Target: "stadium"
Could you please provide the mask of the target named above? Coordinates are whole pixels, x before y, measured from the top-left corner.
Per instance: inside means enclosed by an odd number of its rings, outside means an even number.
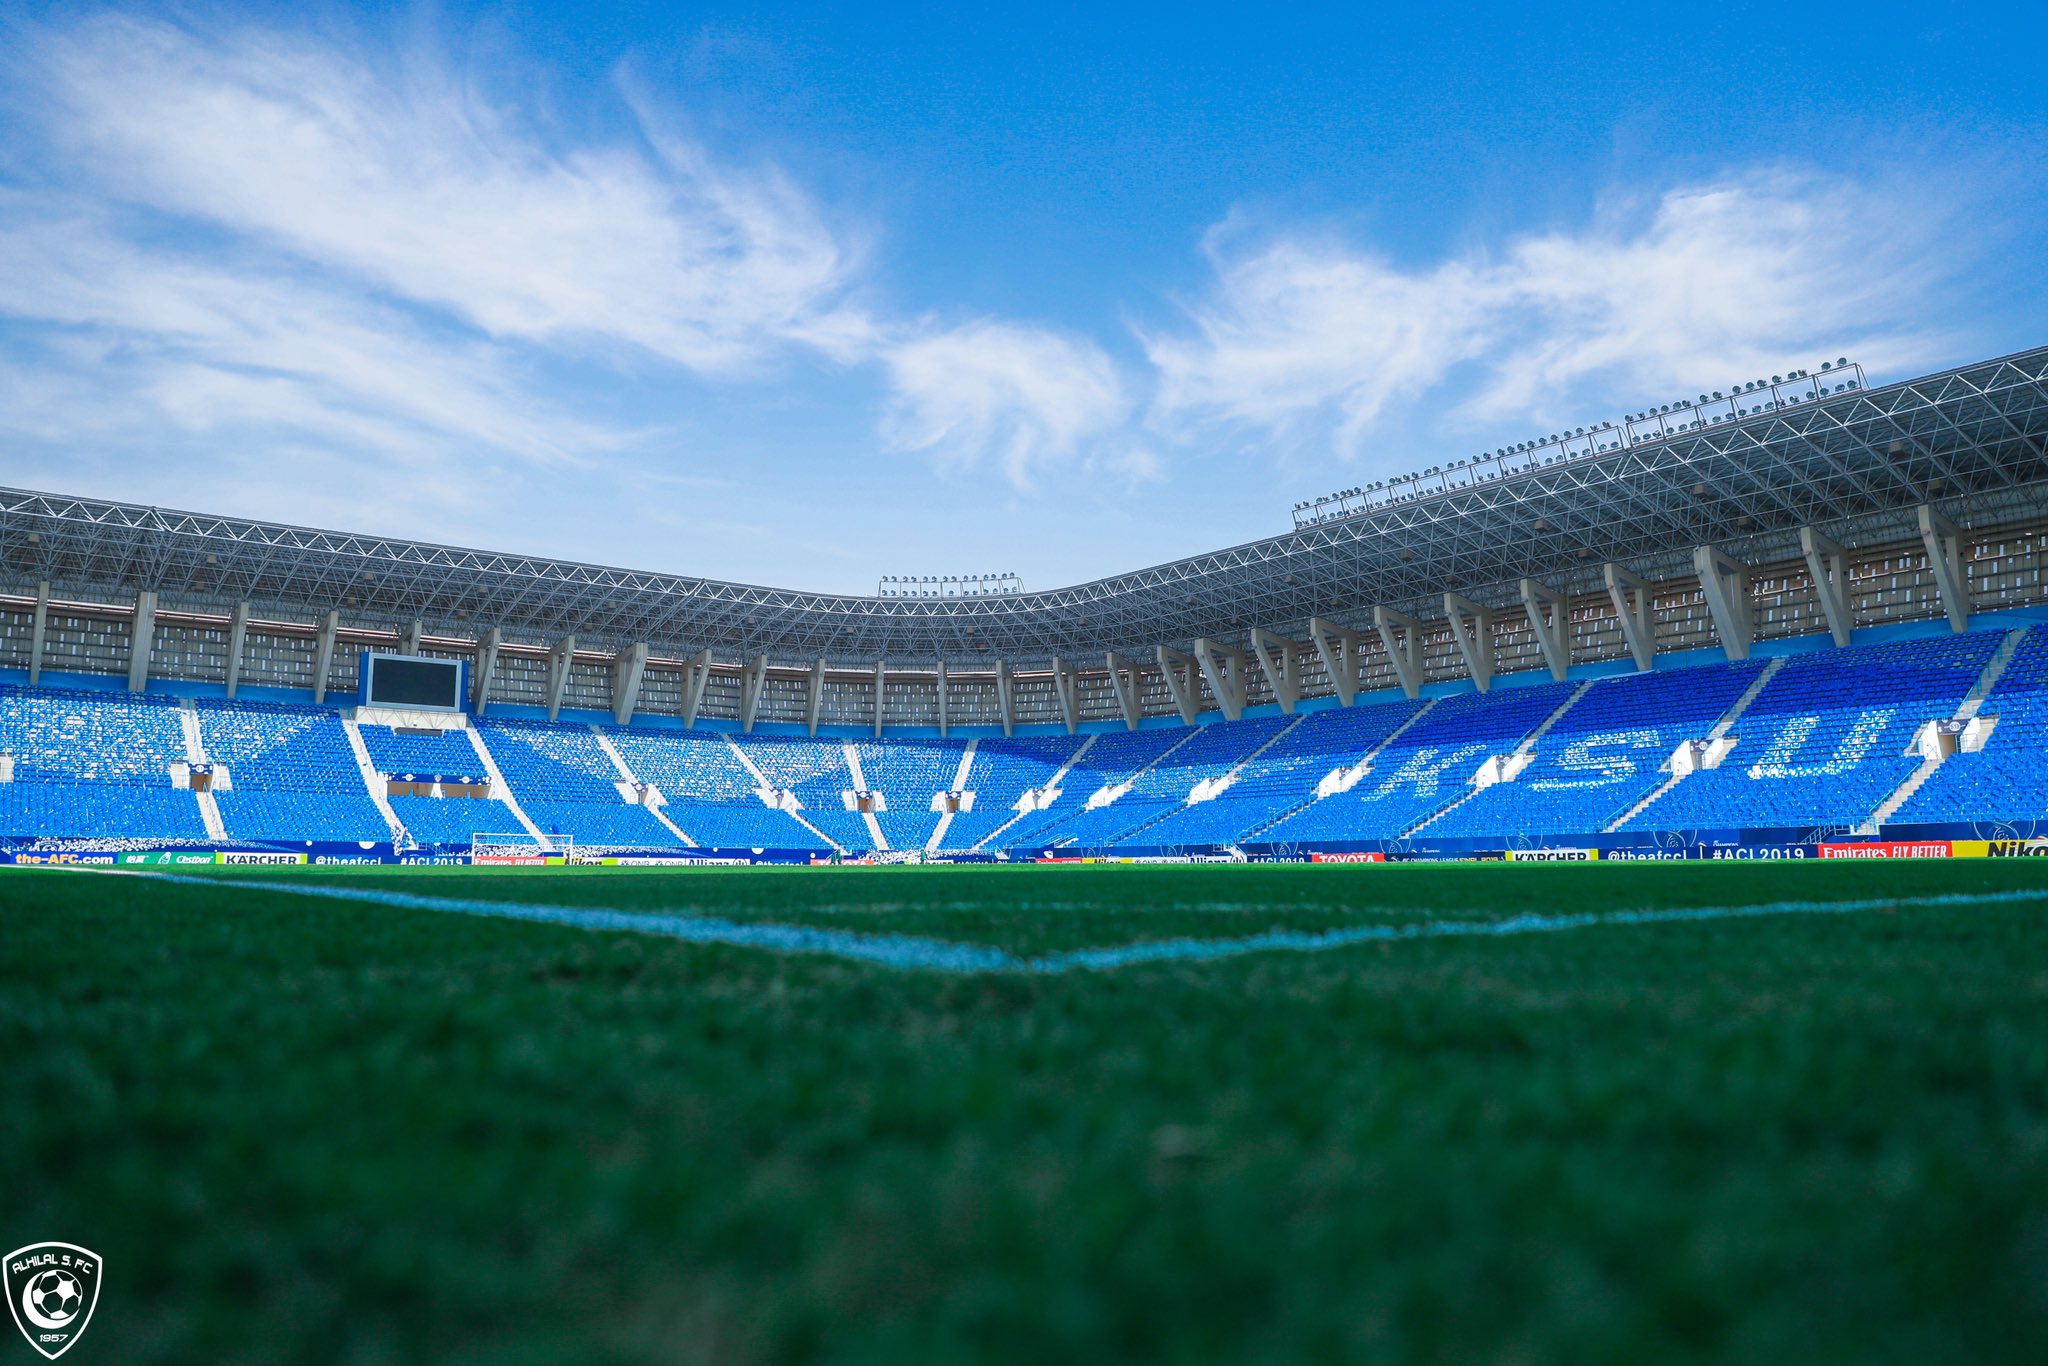
[[[0,738],[7,852],[16,862],[588,860],[615,862],[1141,858],[1860,857],[2022,852],[2048,813],[2048,786],[2032,762],[2048,665],[2043,500],[2048,474],[2048,348],[1875,388],[1845,359],[1298,506],[1292,531],[1258,542],[1047,593],[883,584],[878,596],[848,599],[18,491],[0,492],[8,591],[0,597],[0,659],[11,671]]]
[[[963,1363],[1991,1363],[2048,1361],[2048,368],[2038,16],[1984,25],[1937,13],[1466,14],[1434,7],[1056,15],[1012,7],[162,5],[25,2],[0,24],[0,1228],[9,1360],[133,1366],[959,1366]]]

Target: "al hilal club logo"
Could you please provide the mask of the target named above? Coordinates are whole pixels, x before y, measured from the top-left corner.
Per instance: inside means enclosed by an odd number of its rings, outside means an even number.
[[[6,1296],[16,1322],[32,1346],[47,1358],[56,1359],[78,1340],[90,1320],[100,1290],[101,1258],[96,1254],[74,1244],[52,1242],[27,1245],[7,1255],[4,1263]]]

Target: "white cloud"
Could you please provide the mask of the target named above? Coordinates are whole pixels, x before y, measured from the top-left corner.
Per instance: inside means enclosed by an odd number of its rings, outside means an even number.
[[[572,461],[617,444],[617,432],[557,415],[522,393],[516,365],[491,343],[472,337],[441,337],[404,312],[260,265],[223,266],[137,245],[114,235],[91,211],[47,214],[11,196],[0,199],[0,313],[41,324],[70,345],[46,345],[31,366],[84,383],[97,374],[108,390],[88,411],[108,403],[144,410],[187,431],[279,426],[379,451],[403,450],[422,457],[434,447],[501,450],[541,464]]]
[[[654,153],[633,142],[552,151],[548,136],[430,62],[416,60],[381,70],[365,55],[248,29],[209,38],[164,24],[109,16],[48,38],[39,62],[54,137],[101,193],[260,240],[394,296],[451,314],[494,338],[552,345],[597,342],[632,346],[696,370],[728,372],[787,340],[859,334],[861,319],[837,316],[854,261],[806,196],[775,171],[723,168],[691,140],[651,126],[640,129]]]
[[[320,445],[369,469],[395,457],[460,461],[486,451],[541,465],[632,446],[637,437],[558,379],[561,370],[596,360],[646,386],[685,372],[704,385],[756,380],[784,356],[879,368],[888,391],[883,441],[961,469],[994,465],[1019,487],[1048,465],[1078,458],[1130,479],[1157,476],[1156,456],[1128,445],[1100,453],[1088,444],[1130,413],[1116,368],[1096,345],[997,319],[945,330],[887,320],[850,301],[864,264],[856,239],[775,168],[723,165],[652,98],[622,79],[626,132],[607,145],[571,137],[491,99],[422,51],[383,61],[372,50],[251,28],[203,29],[111,16],[24,34],[12,114],[38,137],[13,150],[23,174],[0,205],[0,315],[16,320],[14,356],[0,358],[15,390],[108,391],[76,427],[216,431]],[[32,419],[46,439],[61,419],[43,403]],[[81,343],[118,362],[79,357]],[[0,419],[21,432],[28,413]]]
[[[917,336],[889,347],[883,354],[892,390],[884,437],[897,449],[927,452],[957,466],[972,467],[985,456],[995,459],[1014,486],[1027,489],[1048,469],[1085,455],[1083,444],[1124,423],[1130,407],[1114,362],[1094,343],[1066,337],[1045,329],[984,320]],[[1149,453],[1116,457],[1126,471],[1140,476],[1148,469]]]
[[[1284,437],[1328,429],[1345,454],[1398,402],[1437,395],[1467,424],[1569,411],[1574,403],[1668,397],[1846,351],[1880,368],[1925,360],[1932,343],[1916,316],[1939,277],[1924,249],[1939,225],[1932,212],[1864,186],[1774,171],[1668,193],[1647,205],[1615,204],[1585,228],[1519,239],[1493,260],[1477,256],[1410,270],[1329,239],[1277,234],[1245,249],[1236,224],[1214,231],[1205,247],[1216,279],[1187,310],[1189,328],[1143,339],[1159,378],[1153,417],[1168,428],[1216,421]]]

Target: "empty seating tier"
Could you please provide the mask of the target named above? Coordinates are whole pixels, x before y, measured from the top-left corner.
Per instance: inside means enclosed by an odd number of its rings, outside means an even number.
[[[1335,844],[1403,838],[1504,841],[1590,837],[1609,829],[1654,832],[2048,820],[2048,625],[2011,637],[1994,630],[1788,654],[1776,660],[1661,669],[1579,683],[1509,681],[1490,692],[1364,702],[1185,727],[965,739],[720,734],[665,725],[593,726],[486,717],[444,732],[362,724],[359,749],[339,708],[0,686],[0,840],[304,843],[393,840],[456,850],[480,833],[539,828],[591,849],[672,850],[682,846],[792,850],[1106,851]],[[1929,756],[1918,741],[1928,734],[1963,749]],[[186,772],[208,775],[206,793],[183,789]]]

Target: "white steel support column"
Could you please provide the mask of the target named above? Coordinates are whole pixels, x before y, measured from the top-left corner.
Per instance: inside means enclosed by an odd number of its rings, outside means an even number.
[[[142,692],[146,684],[153,641],[154,623],[157,596],[154,591],[142,590],[137,593],[131,621],[131,642],[128,675],[128,689],[132,692]]]
[[[875,667],[875,689],[873,713],[873,732],[876,738],[880,738],[883,731],[885,680],[885,660],[878,660]]]
[[[1817,598],[1837,647],[1848,646],[1853,629],[1853,609],[1849,592],[1848,560],[1845,549],[1810,526],[1799,529],[1801,548]]]
[[[1373,615],[1376,628],[1398,681],[1407,697],[1412,700],[1418,697],[1422,678],[1421,621],[1383,606],[1375,606]]]
[[[1312,617],[1309,623],[1311,637],[1340,704],[1345,707],[1352,706],[1358,690],[1362,637],[1358,632]]]
[[[1930,505],[1921,505],[1917,510],[1921,537],[1952,631],[1965,631],[1972,604],[1962,544],[1962,530]]]
[[[949,731],[948,696],[948,667],[944,658],[937,661],[936,679],[938,727],[941,738],[945,738]]]
[[[502,645],[502,627],[492,626],[477,642],[475,650],[474,676],[472,680],[472,712],[478,715],[484,714],[488,703],[490,686],[494,678]]]
[[[809,675],[805,718],[808,734],[816,736],[821,711],[826,665],[822,657],[814,661]]]
[[[1495,669],[1492,611],[1454,593],[1444,594],[1445,610],[1458,648],[1465,661],[1477,691],[1488,692]]]
[[[1207,639],[1197,639],[1194,643],[1195,657],[1226,720],[1235,721],[1241,718],[1246,701],[1246,673],[1250,662],[1244,651]]]
[[[1052,661],[1053,682],[1056,699],[1065,728],[1070,735],[1076,732],[1078,720],[1078,703],[1077,680],[1074,670],[1060,656],[1055,656]]]
[[[1531,630],[1554,679],[1562,682],[1568,675],[1571,650],[1569,600],[1566,594],[1525,577],[1519,582],[1520,595]]]
[[[765,655],[755,657],[744,666],[741,677],[740,717],[742,732],[751,734],[765,682],[767,660]]]
[[[1300,698],[1301,684],[1299,657],[1304,647],[1298,643],[1259,628],[1253,628],[1251,635],[1252,653],[1267,678],[1283,715],[1292,715]]]
[[[1128,730],[1138,729],[1142,713],[1137,677],[1137,664],[1112,651],[1106,653],[1105,662],[1117,703]]]
[[[547,705],[548,719],[552,722],[558,718],[562,705],[576,649],[576,638],[573,633],[566,636],[551,653],[547,689]]]
[[[41,672],[49,611],[50,585],[47,580],[39,581],[33,611],[28,672],[29,684],[34,687],[39,681]]]
[[[418,655],[421,651],[424,632],[423,622],[416,618],[410,624],[403,638],[401,653],[408,655]]]
[[[1010,666],[1007,660],[997,660],[996,665],[996,684],[998,704],[1005,736],[1013,735],[1015,721],[1014,696]]]
[[[313,684],[314,700],[316,705],[324,703],[327,691],[338,629],[339,614],[337,609],[329,612],[319,628],[317,643]]]
[[[1185,724],[1193,725],[1199,712],[1199,698],[1194,682],[1197,665],[1192,655],[1161,645],[1157,647],[1157,658],[1176,706]]]
[[[1711,545],[1696,546],[1693,555],[1694,566],[1726,655],[1731,660],[1747,660],[1754,637],[1754,616],[1749,594],[1750,572],[1748,567]]]
[[[711,670],[712,650],[707,646],[685,662],[682,703],[682,717],[685,729],[693,729],[699,713]]]
[[[225,688],[226,696],[230,699],[236,698],[239,682],[239,675],[245,651],[250,608],[249,602],[244,600],[237,603],[231,613],[227,650]]]
[[[646,642],[639,642],[615,659],[613,685],[613,706],[615,723],[621,726],[628,725],[637,706],[650,648]]]
[[[1623,633],[1639,671],[1649,671],[1653,666],[1655,650],[1654,623],[1652,612],[1654,589],[1649,582],[1621,565],[1609,562],[1603,566],[1603,573]]]

